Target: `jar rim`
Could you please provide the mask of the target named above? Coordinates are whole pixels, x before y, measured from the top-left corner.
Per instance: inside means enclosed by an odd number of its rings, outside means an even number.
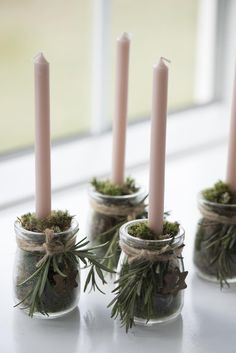
[[[97,198],[115,200],[128,200],[137,197],[137,196],[142,194],[145,196],[147,196],[147,192],[146,192],[145,188],[144,188],[138,184],[137,186],[138,190],[135,192],[131,194],[123,195],[109,195],[103,194],[95,190],[94,186],[90,185],[88,189],[88,192],[89,196]]]
[[[236,209],[236,204],[223,204],[215,202],[210,201],[204,198],[202,194],[202,191],[198,193],[198,195],[197,199],[199,203],[203,203],[210,206],[214,207],[227,208]]]
[[[121,226],[120,231],[120,235],[125,233],[125,236],[128,241],[133,241],[140,245],[141,246],[146,246],[147,244],[152,245],[163,244],[168,243],[174,239],[175,244],[176,243],[181,240],[182,237],[184,241],[185,232],[184,228],[181,226],[179,227],[179,231],[177,235],[175,237],[171,237],[164,239],[154,239],[156,240],[150,239],[143,239],[136,237],[133,236],[128,233],[128,229],[131,225],[139,223],[147,222],[149,220],[147,219],[136,219],[138,220],[134,220],[127,222]]]
[[[31,235],[38,236],[43,236],[46,234],[43,232],[38,232],[30,231],[26,229],[21,226],[19,220],[16,220],[14,223],[14,227],[15,231],[17,231],[21,233],[23,233],[27,236],[33,236]],[[76,220],[78,219],[73,218],[71,224],[70,228],[62,232],[55,232],[54,235],[57,236],[63,236],[68,234],[72,232],[72,231],[76,231],[76,233],[79,229],[79,222]]]

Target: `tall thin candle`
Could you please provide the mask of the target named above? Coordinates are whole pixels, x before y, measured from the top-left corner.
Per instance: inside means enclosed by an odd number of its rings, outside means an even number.
[[[229,138],[228,155],[227,168],[226,181],[229,186],[230,190],[234,192],[236,191],[236,66],[235,68],[234,83],[233,92],[232,103],[231,118],[230,131]]]
[[[151,128],[151,137],[150,160],[149,190],[149,202],[148,225],[156,234],[161,234],[163,229],[164,198],[165,161],[166,135],[167,102],[168,84],[168,68],[165,63],[165,59],[161,58],[159,62],[153,69],[153,90],[152,105]]]
[[[49,64],[44,57],[42,53],[39,53],[34,59],[35,83],[35,168],[36,190],[36,216],[40,219],[47,217],[51,211],[51,178],[50,155],[50,97],[49,90]]]
[[[125,155],[126,132],[127,116],[128,88],[129,55],[130,41],[129,35],[127,33],[123,33],[122,36],[117,39],[117,57],[116,80],[115,110],[113,126],[113,139],[112,162],[112,172],[111,179],[113,183],[121,185],[124,183]]]

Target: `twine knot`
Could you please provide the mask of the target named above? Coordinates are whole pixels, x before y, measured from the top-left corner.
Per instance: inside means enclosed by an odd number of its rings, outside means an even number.
[[[44,233],[45,233],[45,243],[42,244],[43,248],[44,248],[45,252],[48,256],[51,256],[57,254],[63,253],[65,250],[65,245],[62,241],[54,239],[54,232],[50,229],[46,229]]]
[[[43,265],[47,260],[50,257],[70,251],[75,244],[76,236],[76,232],[74,235],[73,233],[67,236],[66,237],[63,241],[58,239],[58,237],[51,229],[47,229],[44,231],[45,237],[45,242],[40,244],[34,242],[27,239],[23,239],[18,237],[16,238],[18,247],[23,250],[31,252],[40,252],[44,254],[42,258],[37,262],[36,266],[37,268]]]

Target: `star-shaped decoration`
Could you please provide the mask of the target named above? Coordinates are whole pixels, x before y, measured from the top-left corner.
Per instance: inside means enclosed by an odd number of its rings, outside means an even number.
[[[71,289],[78,287],[78,283],[76,282],[76,278],[78,274],[78,272],[77,270],[73,270],[67,273],[67,277],[64,277],[57,273],[53,275],[53,278],[55,283],[54,287],[56,291],[56,292],[61,293],[65,292],[68,288]]]
[[[78,283],[76,282],[76,278],[78,274],[78,270],[72,270],[74,271],[70,271],[66,278],[66,286],[70,289],[72,289],[78,287]]]
[[[165,274],[164,279],[164,285],[162,291],[163,294],[167,294],[171,293],[175,295],[181,290],[187,288],[187,286],[185,282],[186,276],[187,278],[188,271],[180,272],[179,268],[177,266],[174,271],[168,272]]]
[[[57,274],[53,275],[53,277],[55,283],[54,288],[57,293],[63,293],[65,291],[66,287],[66,278],[60,275],[60,274]]]

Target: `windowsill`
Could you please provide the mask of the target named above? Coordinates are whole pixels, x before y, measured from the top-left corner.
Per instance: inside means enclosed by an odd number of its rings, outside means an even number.
[[[57,145],[52,148],[52,185],[53,191],[57,191],[72,186],[79,184],[86,183],[94,176],[99,177],[109,175],[111,162],[111,142],[112,134],[109,132],[100,136],[84,138],[80,140],[68,142],[67,144]],[[225,142],[228,130],[228,120],[229,114],[223,103],[216,103],[207,106],[173,114],[168,121],[167,134],[167,159],[180,157],[182,154],[191,153]],[[5,208],[20,202],[32,199],[34,194],[34,152],[0,162],[0,172],[2,181],[0,194],[1,196],[0,209]],[[150,121],[145,121],[129,126],[127,133],[127,146],[126,159],[127,173],[132,168],[148,163],[149,155],[149,151]]]
[[[190,272],[187,277],[187,288],[184,292],[184,306],[181,314],[176,320],[146,328],[137,326],[127,334],[117,318],[116,322],[110,318],[111,313],[107,306],[113,298],[114,278],[107,276],[108,285],[104,286],[105,295],[98,292],[84,293],[81,289],[81,295],[79,303],[79,308],[70,314],[55,320],[47,320],[31,319],[25,315],[18,309],[13,307],[13,284],[11,276],[13,269],[15,246],[15,240],[13,236],[13,221],[19,216],[34,209],[33,200],[0,212],[2,237],[1,242],[2,251],[0,259],[0,277],[2,281],[0,308],[1,312],[1,339],[0,352],[23,353],[33,352],[37,353],[42,351],[42,339],[46,344],[45,353],[53,351],[60,353],[70,352],[97,353],[109,353],[112,346],[112,353],[129,352],[129,353],[152,352],[159,351],[163,353],[173,352],[178,353],[199,353],[206,352],[210,353],[235,352],[235,341],[234,336],[236,319],[235,300],[236,286],[232,284],[230,289],[221,290],[217,284],[208,282],[198,278],[195,272],[192,260],[193,256],[193,249],[196,227],[199,217],[196,201],[197,193],[203,188],[211,185],[225,172],[224,163],[226,155],[226,144],[212,148],[197,150],[196,154],[191,153],[183,155],[177,159],[169,159],[166,170],[165,211],[171,211],[171,217],[184,227],[186,235],[185,240],[184,257],[185,269]],[[68,209],[70,213],[76,216],[80,225],[78,240],[89,234],[87,228],[90,212],[89,203],[86,186],[72,188],[53,195],[53,203],[56,209]],[[143,186],[147,183],[148,165],[138,167],[135,171],[135,175]],[[85,281],[85,270],[81,270],[81,277],[82,290]],[[217,142],[217,128],[209,127]],[[182,137],[184,130],[179,130]],[[76,162],[77,169],[80,163]]]

